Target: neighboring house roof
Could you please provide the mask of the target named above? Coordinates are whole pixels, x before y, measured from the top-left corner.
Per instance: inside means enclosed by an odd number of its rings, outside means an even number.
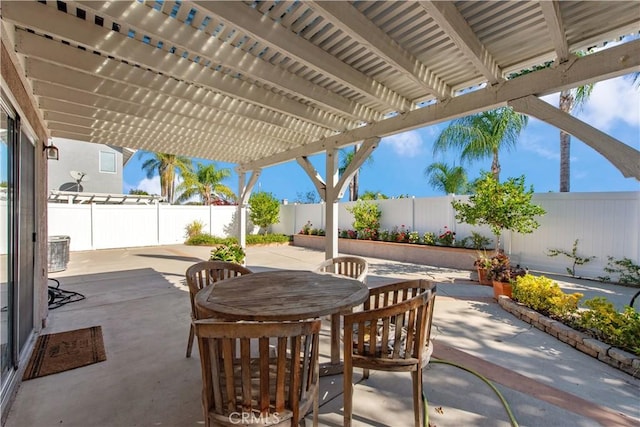
[[[124,147],[122,147],[123,164],[123,168],[138,150],[136,150]]]

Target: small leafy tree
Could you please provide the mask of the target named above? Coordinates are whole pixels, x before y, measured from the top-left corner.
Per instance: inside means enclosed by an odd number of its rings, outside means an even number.
[[[355,205],[346,209],[354,215],[354,221],[352,225],[359,235],[366,239],[376,239],[377,237],[380,226],[380,220],[382,213],[377,204],[371,201],[363,200],[359,200]]]
[[[616,259],[608,255],[608,261],[607,265],[604,269],[605,272],[619,275],[618,283],[631,286],[640,287],[640,265],[634,263],[630,258],[624,257],[621,259]],[[610,276],[598,277],[604,281],[612,280]]]
[[[572,277],[576,277],[576,265],[583,265],[596,258],[595,256],[579,256],[577,253],[578,249],[578,245],[579,239],[576,239],[573,244],[571,252],[566,251],[561,249],[549,249],[547,253],[548,256],[553,257],[560,255],[563,255],[573,260],[572,268],[566,267],[567,273]]]
[[[251,209],[250,216],[250,220],[264,230],[264,234],[267,234],[268,227],[279,222],[280,204],[278,200],[274,197],[272,193],[260,191],[260,192],[253,193],[249,199],[249,204]]]
[[[496,252],[500,246],[500,237],[504,229],[521,233],[531,233],[540,226],[534,217],[547,213],[542,207],[531,203],[533,188],[525,189],[524,175],[517,178],[510,178],[501,184],[491,174],[485,172],[481,178],[476,182],[475,194],[471,195],[468,202],[453,201],[452,205],[456,212],[456,218],[459,222],[463,222],[472,225],[488,225],[496,237]]]

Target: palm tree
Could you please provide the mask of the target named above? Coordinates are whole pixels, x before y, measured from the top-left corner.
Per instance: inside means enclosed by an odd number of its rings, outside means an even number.
[[[503,107],[492,110],[486,111],[454,120],[439,136],[434,145],[433,154],[452,148],[459,149],[461,153],[460,160],[468,162],[492,157],[491,171],[495,179],[499,180],[500,167],[499,156],[500,151],[514,147],[521,132],[526,126],[528,122],[528,116],[516,112],[510,107]]]
[[[182,203],[194,196],[199,196],[204,205],[209,205],[218,199],[234,199],[234,192],[227,186],[221,182],[232,175],[231,170],[227,168],[218,169],[214,163],[205,166],[201,163],[197,163],[197,171],[185,175],[184,180],[177,188],[181,193],[177,200]]]
[[[594,84],[590,84],[567,90],[560,92],[559,105],[560,110],[566,113],[570,113],[574,108],[582,106],[589,98],[593,90]],[[570,147],[571,135],[560,129],[560,179],[559,192],[570,192]]]
[[[435,162],[428,166],[424,171],[425,175],[428,179],[430,185],[436,190],[444,192],[444,194],[467,194],[468,184],[466,172],[462,166],[450,166],[441,162]]]
[[[342,159],[338,170],[341,176],[345,171],[352,161],[358,149],[358,145],[353,146],[353,151],[348,151],[345,149],[340,151]],[[354,201],[358,200],[358,194],[359,190],[358,186],[359,178],[359,168],[355,173],[349,185],[349,201]],[[373,161],[373,157],[369,156],[366,161],[367,164],[371,164]]]
[[[191,159],[185,156],[181,156],[165,153],[154,153],[142,152],[142,155],[150,154],[154,157],[146,160],[142,165],[142,168],[146,173],[147,178],[152,179],[157,171],[160,178],[161,191],[161,195],[166,198],[169,203],[173,203],[174,196],[176,172],[178,172],[183,176],[192,173],[193,168]]]

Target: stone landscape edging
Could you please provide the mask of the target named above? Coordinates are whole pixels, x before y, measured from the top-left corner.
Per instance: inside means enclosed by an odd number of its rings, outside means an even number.
[[[640,357],[628,352],[600,341],[587,334],[578,331],[560,322],[547,317],[540,313],[512,300],[512,299],[504,295],[499,297],[498,304],[504,309],[520,319],[543,331],[578,350],[595,358],[634,377],[640,377]]]

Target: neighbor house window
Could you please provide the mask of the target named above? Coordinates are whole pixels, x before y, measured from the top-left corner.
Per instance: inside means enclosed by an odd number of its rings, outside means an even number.
[[[116,157],[115,153],[111,152],[100,151],[100,173],[116,173]]]

